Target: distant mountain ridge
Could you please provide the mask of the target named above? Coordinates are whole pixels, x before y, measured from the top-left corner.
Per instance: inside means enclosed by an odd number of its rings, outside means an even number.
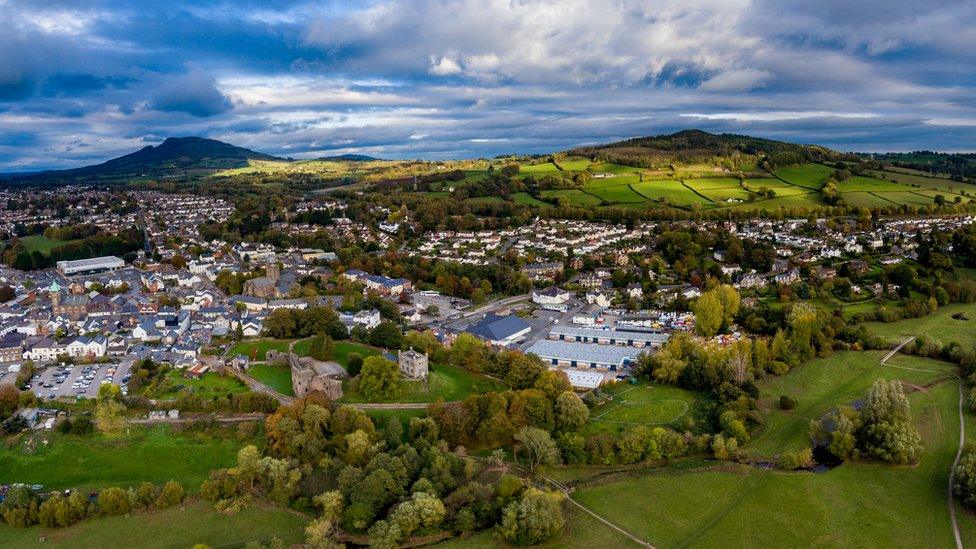
[[[315,158],[316,160],[325,161],[341,161],[362,162],[379,161],[383,159],[366,155],[354,154],[342,154],[340,155],[335,155]]]
[[[6,177],[13,182],[89,182],[110,181],[128,178],[174,176],[243,167],[251,160],[288,161],[285,159],[215,140],[198,137],[169,137],[157,146],[147,146],[135,152],[95,165],[72,169],[47,171],[30,174],[11,174]]]

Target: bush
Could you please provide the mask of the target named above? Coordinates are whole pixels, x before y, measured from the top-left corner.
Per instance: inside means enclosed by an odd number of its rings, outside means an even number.
[[[550,539],[563,528],[565,523],[562,512],[563,494],[556,492],[548,492],[533,488],[528,488],[520,500],[512,502],[503,511],[502,522],[500,529],[501,536],[508,542],[520,545],[534,545]]]
[[[791,471],[796,470],[799,466],[799,461],[797,455],[791,452],[783,452],[780,456],[777,462],[777,467],[785,471]]]
[[[185,490],[179,482],[173,481],[169,481],[164,486],[154,504],[156,509],[163,509],[177,505],[182,502],[185,496]]]
[[[361,372],[364,360],[360,354],[356,353],[349,353],[347,356],[347,365],[346,369],[349,376],[353,377],[357,376]]]
[[[317,335],[312,340],[309,347],[309,351],[312,358],[321,361],[327,361],[332,359],[335,351],[335,344],[332,338],[326,335]]]
[[[101,511],[107,515],[122,515],[131,512],[131,504],[127,492],[121,488],[115,487],[110,487],[101,491],[98,496],[98,504]]]
[[[791,410],[795,408],[797,404],[797,400],[794,398],[787,395],[781,395],[779,401],[780,409],[785,410]]]

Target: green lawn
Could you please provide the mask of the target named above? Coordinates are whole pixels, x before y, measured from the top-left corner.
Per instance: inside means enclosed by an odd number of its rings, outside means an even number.
[[[235,462],[237,450],[245,443],[235,440],[230,432],[218,435],[203,433],[175,433],[170,426],[161,425],[149,428],[130,426],[125,434],[114,437],[99,435],[81,437],[48,433],[38,434],[30,438],[34,443],[28,444],[23,439],[18,445],[0,447],[0,483],[21,482],[31,484],[41,484],[48,488],[92,488],[135,485],[145,481],[160,483],[173,479],[181,481],[188,490],[196,491],[211,469],[229,466]],[[49,440],[48,444],[39,443],[39,436]]]
[[[877,322],[864,323],[870,332],[879,336],[892,339],[903,339],[909,336],[917,336],[926,335],[939,340],[944,344],[955,342],[960,344],[966,349],[970,349],[976,342],[976,304],[952,304],[939,308],[936,312],[925,317],[898,321],[889,323]],[[951,317],[956,313],[960,313],[966,317],[962,320],[958,320]]]
[[[258,363],[260,364],[252,364],[248,370],[248,374],[255,379],[274,389],[280,393],[289,396],[294,396],[290,367],[276,364]]]
[[[703,204],[709,204],[708,200],[698,195],[678,181],[668,180],[655,180],[636,183],[631,186],[634,191],[649,199],[654,200],[665,199],[670,203],[680,205]]]
[[[85,520],[71,527],[51,529],[39,527],[17,529],[0,524],[0,546],[11,548],[25,548],[43,546],[74,547],[100,547],[189,548],[200,542],[213,547],[239,547],[250,541],[260,541],[268,545],[274,537],[280,539],[286,547],[304,541],[303,528],[309,519],[297,513],[266,504],[253,504],[234,514],[220,514],[207,502],[188,503],[183,511],[176,507],[152,513],[137,512],[127,517],[119,516]]]
[[[379,350],[362,344],[346,341],[337,341],[335,344],[335,351],[333,356],[333,360],[341,365],[345,368],[348,364],[348,355],[351,353],[357,353],[364,358],[380,354]]]
[[[229,356],[243,355],[247,357],[252,361],[265,361],[267,351],[274,350],[281,352],[288,351],[289,346],[293,340],[283,339],[261,339],[259,340],[252,340],[242,341],[236,344],[230,351]]]
[[[166,374],[169,390],[157,396],[161,399],[174,398],[182,389],[189,389],[192,393],[208,397],[215,396],[222,396],[234,393],[239,393],[247,391],[247,387],[235,377],[210,372],[198,379],[191,379],[184,376],[182,370],[172,370]]]
[[[482,393],[490,391],[502,391],[506,388],[494,379],[452,366],[431,364],[430,369],[429,383],[426,391],[422,381],[406,380],[400,380],[401,393],[396,402],[432,402],[441,397],[446,402],[465,399],[468,395]],[[350,391],[348,379],[343,385],[344,395],[339,402],[364,402],[365,400],[358,392]]]
[[[619,383],[607,389],[613,394],[612,400],[592,410],[590,420],[585,429],[586,433],[609,432],[618,432],[636,425],[658,426],[669,425],[677,425],[690,411],[695,401],[694,395],[688,391],[665,385],[646,383],[635,385]]]
[[[30,235],[19,238],[28,253],[38,251],[44,254],[48,254],[54,248],[78,241],[69,241],[53,239],[50,239],[42,235]]]
[[[871,463],[850,462],[824,473],[768,471],[743,465],[702,463],[697,467],[677,466],[648,470],[628,478],[580,483],[572,497],[658,547],[954,547],[946,496],[947,475],[958,442],[957,385],[953,377],[909,393],[913,417],[923,439],[923,453],[919,465],[902,467]],[[868,353],[859,358],[853,353],[845,353],[812,362],[764,387],[764,396],[791,390],[801,398],[794,423],[776,425],[761,437],[780,440],[781,444],[764,444],[784,450],[806,434],[808,420],[799,415],[813,417],[828,407],[860,396],[879,377],[903,379],[916,383],[930,382],[942,375],[897,369],[877,365],[878,353]],[[952,366],[937,362],[900,356],[893,359],[891,364],[950,372]],[[976,522],[966,513],[961,518],[965,544],[976,542]],[[775,433],[782,429],[789,431],[785,437]]]
[[[583,157],[567,157],[558,161],[558,165],[564,170],[571,171],[585,171],[591,164],[590,159]]]

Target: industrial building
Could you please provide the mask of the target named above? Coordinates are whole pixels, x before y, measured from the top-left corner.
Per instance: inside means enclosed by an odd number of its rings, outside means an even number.
[[[125,262],[121,259],[115,256],[101,257],[77,260],[72,260],[58,261],[56,264],[57,270],[66,276],[81,274],[89,274],[113,271],[124,268]]]
[[[651,332],[618,330],[610,328],[595,328],[565,325],[559,325],[553,327],[549,334],[549,339],[570,342],[596,343],[602,345],[608,345],[627,346],[640,348],[647,347],[656,348],[666,343],[670,334]]]
[[[619,370],[635,361],[643,353],[641,349],[633,347],[601,345],[553,340],[540,340],[530,346],[525,352],[538,356],[552,366],[561,366],[573,368]]]

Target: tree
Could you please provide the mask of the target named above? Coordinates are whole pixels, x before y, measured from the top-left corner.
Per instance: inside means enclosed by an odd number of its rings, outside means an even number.
[[[535,427],[524,427],[515,434],[514,439],[525,453],[528,461],[528,468],[532,471],[543,465],[551,465],[557,463],[559,458],[559,453],[558,448],[549,433],[542,429]]]
[[[565,391],[558,396],[555,403],[555,419],[557,428],[561,430],[573,430],[578,429],[584,425],[588,419],[589,415],[589,409],[579,396],[575,393],[571,391]]]
[[[346,369],[349,376],[354,377],[360,374],[364,361],[363,357],[358,353],[349,353],[347,356],[347,364]]]
[[[124,416],[126,409],[125,405],[119,401],[121,395],[119,387],[113,384],[104,384],[99,387],[98,400],[95,411],[96,424],[100,432],[107,433],[119,433],[125,428],[125,420]]]
[[[0,384],[0,419],[6,418],[8,416],[19,406],[19,396],[20,392],[15,385],[9,383]]]
[[[400,504],[390,517],[390,521],[397,526],[404,536],[409,536],[418,530],[433,528],[441,524],[446,516],[446,510],[442,501],[434,495],[426,492],[417,492],[412,495],[411,499]]]
[[[695,315],[695,329],[697,333],[703,337],[709,338],[717,334],[722,325],[724,316],[723,304],[718,294],[712,291],[708,291],[699,297],[694,306],[693,311]]]
[[[376,326],[370,333],[369,338],[369,343],[374,346],[389,349],[400,349],[402,344],[403,336],[401,329],[397,324],[389,321],[385,321]]]
[[[866,455],[890,462],[902,464],[914,462],[921,449],[921,437],[911,422],[910,406],[900,381],[878,379],[869,390],[862,412],[863,423],[858,434],[858,442]]]
[[[269,337],[280,338],[288,338],[293,336],[296,329],[296,322],[291,310],[282,308],[274,310],[264,321],[263,326],[264,331]]]
[[[309,351],[312,358],[322,361],[327,361],[332,359],[335,351],[335,344],[332,338],[327,335],[316,335],[311,341],[309,347]]]
[[[487,370],[490,358],[487,350],[483,342],[473,335],[466,333],[460,333],[450,348],[449,359],[451,364],[455,366],[477,372],[483,372]]]
[[[971,508],[976,508],[976,446],[968,444],[958,464],[953,472],[953,492],[960,500],[964,506]]]
[[[550,539],[563,528],[565,522],[562,511],[562,506],[564,495],[557,492],[549,492],[530,487],[525,492],[520,499],[509,504],[503,511],[500,532],[501,536],[508,542],[521,545],[535,545]]]
[[[367,401],[393,400],[399,396],[399,369],[397,364],[380,356],[372,356],[365,359],[359,379],[359,391]]]

